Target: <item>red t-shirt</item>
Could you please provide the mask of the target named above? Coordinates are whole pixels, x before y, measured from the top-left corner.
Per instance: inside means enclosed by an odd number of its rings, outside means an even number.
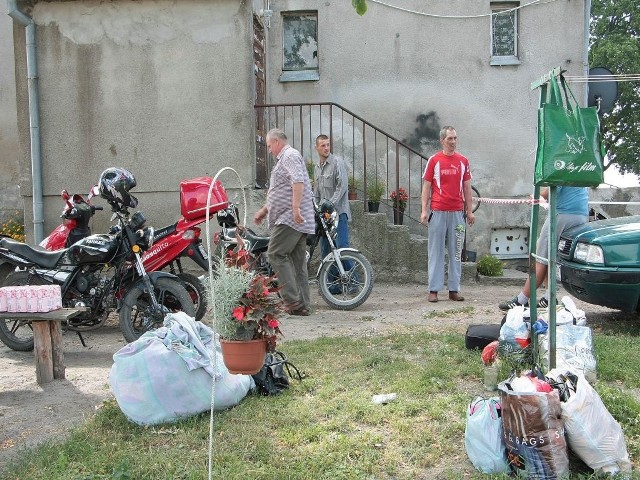
[[[431,183],[431,210],[442,211],[460,211],[464,209],[464,204],[463,183],[471,179],[468,159],[455,151],[452,155],[446,155],[441,151],[429,158],[423,177],[424,180]]]

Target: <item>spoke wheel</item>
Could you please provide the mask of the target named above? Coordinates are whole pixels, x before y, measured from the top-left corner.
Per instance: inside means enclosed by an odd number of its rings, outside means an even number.
[[[334,308],[341,310],[352,310],[365,302],[373,289],[373,270],[368,260],[359,252],[346,251],[341,253],[341,259],[345,272],[344,277],[340,277],[336,262],[333,258],[322,265],[318,277],[320,294],[327,303]]]
[[[149,294],[145,292],[142,281],[135,285],[126,295],[119,313],[119,321],[121,330],[126,341],[133,342],[145,332],[162,327],[166,313],[183,311],[191,317],[195,317],[195,308],[191,297],[180,281],[168,278],[158,278],[154,286],[154,293],[158,302],[163,307],[160,312],[154,310]]]
[[[201,321],[205,314],[207,309],[207,294],[205,286],[197,276],[189,273],[184,272],[177,275],[191,298],[195,309],[195,318],[197,321]]]

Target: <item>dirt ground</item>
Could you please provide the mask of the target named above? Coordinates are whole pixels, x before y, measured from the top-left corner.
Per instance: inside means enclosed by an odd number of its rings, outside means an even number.
[[[9,459],[19,454],[22,449],[34,446],[45,440],[62,438],[68,430],[93,414],[102,401],[112,397],[109,386],[109,372],[112,365],[112,354],[126,344],[115,322],[93,332],[83,334],[87,347],[83,347],[74,331],[64,333],[64,350],[67,379],[54,381],[43,386],[37,385],[33,352],[15,352],[0,343],[0,472]],[[426,286],[413,284],[376,284],[370,298],[356,310],[345,312],[330,309],[318,295],[316,286],[312,286],[313,314],[308,317],[283,317],[285,341],[295,339],[312,339],[324,336],[373,335],[408,326],[420,326],[436,329],[446,324],[460,331],[462,343],[467,325],[474,323],[498,323],[503,318],[496,303],[514,297],[521,283],[518,278],[510,285],[477,283],[463,287],[464,302],[448,301],[446,291],[437,304],[426,302]],[[614,321],[619,312],[576,301],[577,306],[585,311],[589,323]],[[565,294],[560,288],[559,298]]]

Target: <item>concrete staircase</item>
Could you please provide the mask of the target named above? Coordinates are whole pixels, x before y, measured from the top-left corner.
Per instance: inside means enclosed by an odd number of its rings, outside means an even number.
[[[372,264],[376,280],[386,282],[427,284],[428,278],[427,263],[427,237],[411,233],[409,227],[405,225],[393,225],[386,213],[372,213],[364,212],[363,200],[351,200],[352,222],[350,226],[350,238],[351,244],[362,252]],[[483,284],[512,285],[522,285],[526,278],[526,274],[516,270],[506,269],[504,277],[486,277],[478,275],[475,262],[463,262],[462,283],[467,285],[479,282]]]

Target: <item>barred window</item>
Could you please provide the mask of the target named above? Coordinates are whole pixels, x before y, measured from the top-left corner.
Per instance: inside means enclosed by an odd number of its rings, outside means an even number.
[[[520,63],[518,56],[518,9],[519,3],[515,2],[491,2],[491,65],[512,65]]]

